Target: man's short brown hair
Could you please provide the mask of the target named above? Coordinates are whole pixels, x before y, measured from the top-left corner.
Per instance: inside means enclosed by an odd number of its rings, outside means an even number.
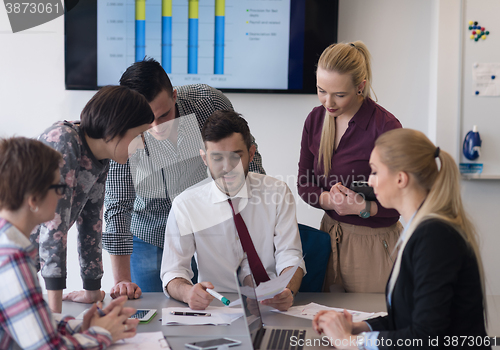
[[[48,146],[39,141],[22,137],[12,137],[14,138],[0,139],[0,209],[15,211],[21,207],[26,197],[29,195],[42,199],[46,196],[50,185],[54,182],[54,172],[59,169],[59,163],[62,158],[61,154]]]
[[[252,136],[249,129],[247,121],[239,113],[229,110],[215,110],[207,120],[204,125],[201,132],[204,143],[208,141],[213,142],[218,142],[223,139],[229,137],[234,133],[240,133],[249,151],[252,144]]]

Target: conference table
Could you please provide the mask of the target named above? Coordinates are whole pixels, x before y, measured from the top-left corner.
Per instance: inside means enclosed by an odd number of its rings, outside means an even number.
[[[137,332],[152,332],[161,331],[164,335],[173,350],[186,349],[184,344],[189,342],[228,337],[242,341],[241,345],[234,348],[236,350],[249,350],[253,348],[247,334],[243,316],[227,326],[161,326],[162,308],[173,307],[187,307],[184,303],[168,298],[162,293],[143,293],[140,299],[127,301],[125,305],[139,309],[157,309],[157,313],[148,324],[138,324]],[[298,293],[295,299],[294,305],[305,305],[311,302],[327,306],[367,312],[375,312],[386,311],[385,299],[383,294],[353,293]],[[500,296],[487,296],[488,308],[488,336],[497,338],[497,345],[493,348],[500,349]],[[266,325],[286,327],[311,327],[311,320],[286,315],[279,313],[264,310],[263,319]],[[64,301],[62,310],[64,314],[76,316],[89,307],[89,305]],[[225,293],[224,296],[233,301],[239,298],[236,293]],[[223,306],[219,300],[214,299],[211,306]],[[105,296],[104,307],[111,301],[110,296]]]

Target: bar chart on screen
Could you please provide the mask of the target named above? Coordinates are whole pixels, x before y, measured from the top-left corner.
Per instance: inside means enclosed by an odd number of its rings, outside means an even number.
[[[97,63],[98,85],[117,84],[121,75],[129,65],[146,57],[155,59],[161,63],[174,85],[182,85],[194,83],[203,83],[222,88],[263,88],[276,89],[286,89],[288,85],[288,73],[290,30],[290,0],[106,0],[97,2],[97,45],[98,59]]]

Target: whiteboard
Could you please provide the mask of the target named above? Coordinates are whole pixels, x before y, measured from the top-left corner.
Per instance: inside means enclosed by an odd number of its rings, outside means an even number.
[[[470,161],[463,156],[461,143],[460,147],[460,163],[483,163],[483,172],[480,177],[487,176],[496,177],[500,175],[500,96],[486,96],[476,95],[473,86],[473,71],[475,63],[495,63],[500,66],[500,0],[464,0],[462,36],[462,68],[461,111],[460,126],[462,142],[468,131],[472,130],[473,125],[477,125],[482,141],[481,156],[475,161]],[[469,21],[476,21],[490,33],[485,40],[481,39],[477,41],[470,39]],[[500,74],[494,78],[500,80]]]

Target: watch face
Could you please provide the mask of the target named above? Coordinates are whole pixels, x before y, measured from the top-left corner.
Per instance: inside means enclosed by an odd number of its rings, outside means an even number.
[[[360,212],[360,217],[365,219],[370,217],[370,212],[365,211],[361,211],[363,212]]]

